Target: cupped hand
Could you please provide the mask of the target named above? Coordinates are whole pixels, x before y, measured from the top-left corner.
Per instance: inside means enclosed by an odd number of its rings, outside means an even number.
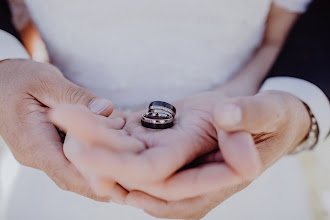
[[[97,98],[95,95],[65,79],[60,71],[52,65],[40,63],[29,60],[5,60],[0,63],[0,134],[10,148],[16,159],[23,165],[42,170],[62,189],[72,191],[91,198],[103,201],[110,199],[103,197],[97,197],[90,188],[89,184],[71,162],[67,160],[63,152],[63,144],[57,128],[49,121],[47,115],[48,110],[58,104],[62,103],[88,105],[93,112],[106,116],[110,115],[113,109],[112,103],[106,100]]]
[[[253,179],[259,174],[259,159],[251,135],[245,132],[237,133],[235,139],[244,145],[237,144],[234,150],[229,149],[220,144],[220,148],[225,160],[196,167],[185,167],[197,158],[214,151],[219,151],[218,137],[222,135],[222,131],[214,126],[213,113],[216,102],[225,96],[217,92],[208,92],[173,103],[177,109],[175,124],[172,128],[164,130],[153,130],[142,127],[140,122],[143,111],[127,116],[125,126],[122,131],[110,130],[105,119],[99,123],[97,118],[84,108],[75,106],[60,106],[52,111],[51,117],[53,122],[69,131],[79,144],[75,144],[74,148],[68,144],[68,158],[80,169],[98,176],[102,186],[106,188],[106,181],[111,180],[108,188],[113,188],[113,179],[129,190],[138,190],[166,200],[179,200],[193,197],[213,191],[229,184],[238,183],[243,179]],[[116,137],[133,141],[126,146],[113,143]]]
[[[254,142],[260,154],[262,161],[262,170],[266,169],[282,157],[293,150],[304,138],[309,130],[310,122],[310,117],[303,103],[295,97],[289,94],[277,91],[270,91],[261,93],[254,96],[225,99],[219,101],[214,111],[214,120],[218,129],[226,131],[220,139],[220,144],[225,145],[225,148],[231,148],[235,150],[237,142],[234,137],[239,132],[243,131],[248,132],[253,135]],[[162,218],[199,219],[203,217],[210,211],[231,196],[248,186],[251,180],[246,179],[242,179],[240,183],[234,183],[230,186],[223,187],[208,193],[192,198],[176,201],[167,201],[148,195],[145,192],[135,191],[130,192],[126,198],[126,202],[131,205],[137,207],[154,216]],[[223,155],[219,152],[215,152],[199,159],[199,163],[212,163],[223,160]],[[205,177],[209,182],[213,181],[212,177]]]

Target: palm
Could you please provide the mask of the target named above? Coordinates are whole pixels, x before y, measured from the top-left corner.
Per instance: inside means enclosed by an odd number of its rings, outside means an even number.
[[[126,189],[133,190],[140,190],[159,197],[163,197],[164,189],[167,182],[163,180],[169,179],[180,169],[189,164],[197,158],[208,153],[219,149],[217,138],[217,132],[213,122],[212,112],[214,107],[213,105],[215,97],[208,93],[207,93],[179,101],[174,103],[178,112],[176,116],[174,125],[171,129],[156,130],[145,128],[141,126],[141,116],[145,111],[138,112],[127,116],[126,124],[124,128],[130,135],[142,141],[145,145],[146,151],[157,151],[159,148],[162,154],[156,154],[150,162],[150,167],[156,167],[150,172],[160,174],[158,179],[154,174],[149,184],[145,183],[141,184],[135,181],[126,182],[122,180],[118,180]],[[164,160],[168,164],[173,164],[173,166],[163,166],[163,169],[157,171],[157,167],[161,168],[161,164],[160,160]],[[219,95],[216,97],[219,99]],[[159,155],[162,157],[157,157]]]
[[[145,143],[147,148],[167,147],[180,152],[190,152],[190,155],[186,155],[186,163],[181,165],[185,165],[193,160],[197,157],[214,150],[218,148],[217,139],[217,133],[212,121],[212,107],[210,104],[210,99],[202,101],[199,99],[190,98],[189,100],[184,100],[176,102],[175,105],[177,107],[178,113],[175,119],[175,123],[172,128],[163,130],[154,130],[142,127],[140,122],[143,111],[129,115],[124,129],[128,131],[128,133]]]
[[[208,92],[173,103],[178,108],[174,126],[170,129],[156,130],[141,127],[141,116],[145,111],[131,114],[127,116],[125,126],[121,129],[109,129],[109,119],[103,118],[96,118],[87,109],[84,114],[78,111],[68,114],[69,109],[63,109],[62,116],[66,113],[68,117],[64,117],[62,125],[66,126],[72,135],[85,145],[98,147],[80,149],[78,154],[74,149],[68,158],[81,168],[95,173],[105,178],[113,179],[129,190],[138,190],[146,192],[157,197],[169,200],[175,200],[200,195],[219,187],[219,181],[224,185],[240,179],[227,164],[222,162],[204,165],[182,170],[187,165],[201,156],[218,149],[218,130],[214,127],[212,114],[215,102],[219,100],[219,94]],[[212,177],[212,185],[207,177]]]

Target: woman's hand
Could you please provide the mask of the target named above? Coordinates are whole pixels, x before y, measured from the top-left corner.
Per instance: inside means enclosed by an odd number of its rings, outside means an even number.
[[[154,130],[141,127],[141,116],[145,111],[128,115],[124,130],[118,131],[109,128],[106,121],[101,122],[87,110],[76,106],[62,106],[54,109],[51,115],[52,121],[69,131],[73,137],[82,144],[75,145],[75,150],[68,150],[67,156],[79,169],[94,174],[99,177],[99,185],[106,186],[106,182],[110,179],[109,190],[113,187],[113,179],[129,190],[140,190],[160,198],[168,200],[181,200],[210,192],[230,184],[241,182],[242,179],[254,179],[259,173],[259,159],[251,135],[245,132],[238,132],[235,138],[239,141],[244,141],[245,145],[236,146],[236,152],[220,144],[220,149],[226,159],[222,161],[197,167],[185,167],[197,158],[214,151],[219,151],[218,138],[223,132],[214,126],[213,111],[217,101],[226,97],[217,92],[208,92],[173,103],[177,108],[177,114],[175,124],[172,128],[164,130]],[[115,141],[115,137],[130,140],[130,144],[125,144]]]
[[[108,198],[108,201],[112,201],[119,204],[123,204],[128,192],[112,178],[102,176],[83,167],[78,165],[77,156],[79,156],[81,149],[87,148],[91,146],[101,146],[116,152],[133,152],[137,153],[143,151],[145,147],[144,143],[130,136],[127,131],[123,130],[125,124],[126,118],[125,114],[119,111],[114,111],[109,118],[92,113],[90,110],[83,106],[71,105],[61,105],[55,109],[55,114],[59,114],[59,118],[55,118],[55,121],[61,121],[57,124],[61,124],[64,122],[66,126],[61,127],[68,131],[63,146],[63,150],[66,157],[71,162],[76,165],[79,171],[90,183],[91,187],[96,195],[101,198]]]
[[[66,158],[63,153],[63,145],[59,133],[53,124],[48,120],[47,115],[48,110],[58,104],[63,103],[78,104],[89,106],[91,110],[102,115],[107,116],[111,114],[113,107],[110,101],[102,99],[98,99],[95,95],[65,79],[60,71],[52,65],[39,63],[29,60],[4,60],[0,64],[0,134],[7,143],[16,159],[23,165],[42,170],[62,189],[72,191],[91,198],[103,201],[108,200],[108,198],[97,197],[90,188],[88,181],[85,180],[74,166]]]
[[[270,92],[264,92],[250,97],[232,98],[219,101],[214,112],[214,117],[217,128],[227,132],[218,140],[227,148],[231,148],[235,151],[236,145],[240,143],[234,138],[237,132],[244,131],[253,134],[255,144],[263,161],[261,170],[265,170],[279,159],[294,149],[304,138],[309,130],[310,122],[310,117],[305,107],[301,101],[295,97],[286,93],[275,91]],[[231,196],[248,186],[251,181],[247,179],[242,179],[240,183],[234,183],[230,186],[224,187],[220,186],[218,190],[192,198],[179,201],[166,201],[150,196],[143,192],[132,191],[127,195],[126,202],[131,205],[139,208],[156,217],[165,218],[198,219],[203,217],[211,210]],[[221,151],[210,154],[200,159],[198,163],[213,163],[218,161],[222,161]],[[213,181],[212,177],[207,177],[208,181]]]

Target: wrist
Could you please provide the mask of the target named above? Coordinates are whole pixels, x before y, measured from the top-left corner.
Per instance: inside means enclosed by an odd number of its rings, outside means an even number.
[[[307,104],[303,103],[309,114],[310,118],[310,123],[309,127],[308,132],[301,142],[289,153],[292,154],[296,154],[305,151],[309,150],[313,150],[316,145],[317,145],[318,141],[319,133],[319,129],[317,121],[314,115],[311,110]]]
[[[293,111],[293,116],[292,116],[296,122],[295,125],[297,131],[296,136],[289,152],[290,153],[296,152],[298,147],[307,139],[313,123],[312,122],[312,115],[310,114],[310,110],[308,106],[298,98],[294,97],[296,100],[296,104],[297,108]]]
[[[330,105],[329,100],[322,90],[315,85],[305,80],[300,79],[291,77],[273,77],[266,80],[260,91],[273,90],[283,91],[293,95],[301,100],[301,102],[306,103],[309,107],[313,113],[317,121],[319,129],[318,142],[316,147],[320,146],[324,141],[326,137],[329,133],[330,127]]]

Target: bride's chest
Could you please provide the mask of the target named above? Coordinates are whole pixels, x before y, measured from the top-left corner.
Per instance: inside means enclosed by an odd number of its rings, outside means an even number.
[[[47,21],[50,24],[56,25],[64,21],[67,25],[84,24],[88,29],[99,25],[157,25],[186,25],[193,24],[197,25],[201,24],[206,25],[218,24],[220,25],[224,24],[231,25],[257,22],[263,20],[269,9],[270,0],[92,0],[26,0],[27,4],[31,11],[35,19]],[[93,27],[87,26],[93,24]]]

